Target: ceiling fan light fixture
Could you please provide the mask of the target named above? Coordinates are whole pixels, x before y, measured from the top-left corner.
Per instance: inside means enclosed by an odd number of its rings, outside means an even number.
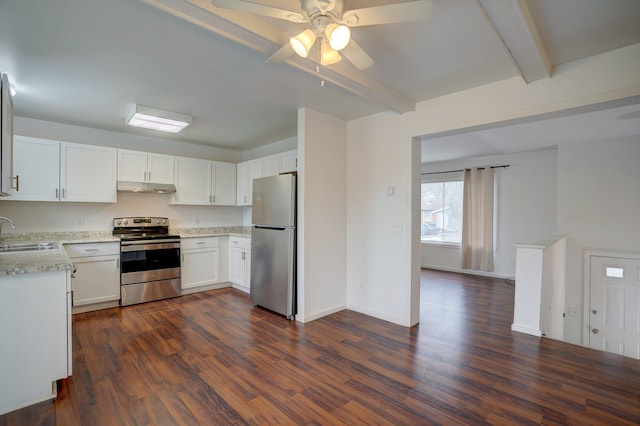
[[[351,34],[350,30],[347,26],[343,25],[339,25],[332,23],[327,26],[326,32],[326,36],[328,40],[330,45],[334,50],[339,51],[345,48],[349,43],[351,38]]]
[[[290,38],[290,44],[293,49],[295,53],[304,58],[307,57],[312,47],[316,40],[316,34],[310,29],[308,29],[295,36]]]
[[[335,50],[326,42],[322,42],[320,52],[320,62],[323,66],[327,65],[331,65],[340,62],[342,58],[339,53]]]
[[[173,133],[177,133],[192,123],[192,116],[166,111],[146,106],[135,104],[126,116],[126,121],[127,125]]]

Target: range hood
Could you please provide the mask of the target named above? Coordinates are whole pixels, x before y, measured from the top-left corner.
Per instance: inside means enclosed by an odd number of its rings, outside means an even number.
[[[143,182],[119,181],[117,183],[117,190],[121,192],[127,192],[150,193],[176,193],[176,187],[172,184],[166,184]]]

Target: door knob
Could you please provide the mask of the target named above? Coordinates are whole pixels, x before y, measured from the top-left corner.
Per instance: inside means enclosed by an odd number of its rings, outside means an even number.
[[[597,314],[597,310],[595,309],[593,309],[592,312],[592,314],[595,314],[593,315]]]
[[[593,330],[592,328],[592,333],[594,334],[598,334],[599,332],[599,330],[595,328]]]

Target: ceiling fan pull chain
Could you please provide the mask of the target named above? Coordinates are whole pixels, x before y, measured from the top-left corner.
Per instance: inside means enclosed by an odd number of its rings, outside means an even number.
[[[316,65],[316,71],[319,75],[321,70],[320,68],[320,65]],[[324,87],[325,83],[325,81],[321,76],[321,80],[320,85],[322,87]]]

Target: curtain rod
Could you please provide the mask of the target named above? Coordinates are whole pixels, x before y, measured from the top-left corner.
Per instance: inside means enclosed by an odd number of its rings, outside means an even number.
[[[443,173],[463,172],[466,169],[462,169],[458,170],[451,170],[447,171],[433,172],[423,173],[420,175],[444,174]],[[508,165],[491,166],[489,167],[493,169],[500,168],[507,168],[511,165],[506,164]],[[483,169],[486,167],[478,167],[478,169]]]

